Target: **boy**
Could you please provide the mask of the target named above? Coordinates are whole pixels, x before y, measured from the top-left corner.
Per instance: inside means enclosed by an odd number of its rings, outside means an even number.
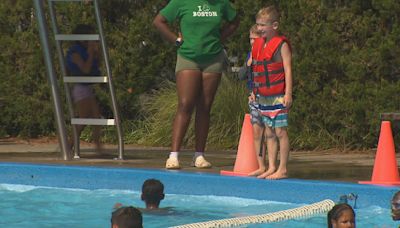
[[[274,179],[288,178],[287,169],[287,164],[289,156],[289,140],[287,131],[288,121],[288,111],[292,104],[292,83],[291,60],[291,49],[288,40],[278,32],[279,24],[279,14],[275,7],[271,6],[262,9],[257,13],[256,18],[257,29],[261,34],[261,38],[255,39],[252,49],[252,89],[250,100],[251,110],[251,121],[253,125],[254,143],[259,165],[259,169],[251,173],[259,178]],[[263,157],[259,156],[264,135],[268,152],[268,168],[265,172],[265,166]],[[278,169],[276,164],[278,149],[278,145],[280,150],[280,163]]]
[[[248,82],[247,84],[249,89],[251,89],[250,86],[250,81],[252,77],[251,74],[251,62],[252,58],[251,55],[251,51],[247,54],[246,61],[243,67],[241,67],[238,74],[238,78],[241,80],[248,80]],[[252,47],[254,40],[261,37],[261,33],[257,30],[257,25],[255,24],[250,28],[249,35],[250,46]]]
[[[117,209],[112,213],[111,224],[111,228],[143,228],[142,221],[142,214],[138,209],[131,206],[127,207],[121,207]]]
[[[159,180],[153,179],[148,179],[143,183],[142,188],[142,192],[141,197],[142,201],[144,201],[146,205],[146,210],[150,210],[159,209],[160,201],[164,199],[165,196],[164,191],[164,186]]]
[[[165,196],[164,191],[164,186],[159,180],[155,179],[148,179],[143,182],[142,189],[141,200],[145,202],[146,207],[144,208],[139,208],[140,211],[144,213],[158,213],[162,214],[169,211],[172,208],[168,207],[164,208],[159,208],[160,202],[162,200],[163,200]],[[118,208],[122,207],[122,203],[116,203],[113,208]]]

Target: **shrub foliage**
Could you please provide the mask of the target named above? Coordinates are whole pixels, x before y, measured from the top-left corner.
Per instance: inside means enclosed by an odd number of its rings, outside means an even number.
[[[337,0],[253,1],[237,0],[233,2],[240,11],[241,24],[234,36],[225,44],[230,56],[237,56],[240,64],[244,59],[249,48],[248,31],[254,20],[257,9],[265,5],[275,4],[281,11],[280,29],[291,41],[293,50],[294,104],[290,114],[289,131],[292,147],[296,149],[323,149],[335,147],[346,149],[375,147],[379,133],[380,112],[398,112],[400,103],[399,91],[400,61],[400,2],[395,0]],[[176,96],[174,86],[174,64],[176,55],[174,47],[163,40],[152,25],[152,19],[167,1],[157,0],[128,0],[104,1],[100,3],[116,91],[127,142],[157,146],[169,146],[171,125],[176,106]],[[0,1],[0,109],[0,136],[37,137],[56,133],[52,101],[41,49],[35,12],[32,1],[7,1]],[[234,75],[226,75],[223,80],[212,111],[212,122],[208,143],[209,148],[236,148],[247,100],[244,82],[236,80]],[[62,31],[69,32],[76,23],[93,23],[93,8],[83,3],[57,3],[56,7]],[[108,103],[108,90],[100,86],[95,89],[103,105],[103,115],[112,116]],[[191,128],[185,140],[186,145],[192,145],[194,136]],[[105,139],[115,141],[113,130],[107,130]],[[57,58],[54,62],[58,69]]]

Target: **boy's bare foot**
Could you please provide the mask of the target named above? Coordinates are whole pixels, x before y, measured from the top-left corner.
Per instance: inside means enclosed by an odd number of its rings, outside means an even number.
[[[278,171],[266,177],[266,179],[273,180],[283,179],[288,178],[287,172],[285,171],[279,171],[278,169]]]
[[[248,176],[257,176],[265,172],[265,168],[260,168],[248,174]]]
[[[270,169],[270,167],[267,171],[258,176],[257,177],[257,178],[262,179],[264,179],[273,174],[276,170],[277,169]]]

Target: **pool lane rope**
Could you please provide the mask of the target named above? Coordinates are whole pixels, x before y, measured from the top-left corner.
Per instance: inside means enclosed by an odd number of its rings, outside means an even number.
[[[205,222],[201,222],[183,225],[171,227],[174,228],[202,228],[225,227],[231,227],[243,225],[248,224],[277,222],[291,219],[308,217],[317,214],[327,213],[335,204],[332,200],[329,199],[311,204],[295,208],[271,213],[242,217],[230,218],[226,219],[214,220]]]

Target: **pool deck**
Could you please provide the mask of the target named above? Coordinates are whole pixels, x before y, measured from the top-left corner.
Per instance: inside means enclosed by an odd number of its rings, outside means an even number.
[[[0,161],[5,162],[16,162],[42,164],[61,164],[70,165],[93,166],[126,167],[164,170],[165,161],[168,153],[168,148],[156,148],[140,147],[133,145],[124,145],[124,160],[114,160],[117,156],[117,145],[104,145],[104,152],[100,154],[94,152],[93,145],[83,142],[81,144],[81,158],[68,161],[64,161],[61,157],[59,146],[56,140],[21,140],[8,138],[4,138],[0,140]],[[289,164],[289,172],[290,178],[308,179],[317,180],[328,180],[352,182],[356,182],[360,180],[370,180],[375,157],[375,151],[349,152],[345,152],[334,150],[328,150],[324,151],[295,151],[291,152]],[[236,151],[232,150],[220,151],[207,151],[206,155],[208,159],[214,166],[210,169],[197,169],[190,166],[191,158],[193,152],[186,150],[181,153],[180,158],[182,168],[181,170],[185,172],[201,172],[218,173],[222,170],[233,170],[236,156]]]

